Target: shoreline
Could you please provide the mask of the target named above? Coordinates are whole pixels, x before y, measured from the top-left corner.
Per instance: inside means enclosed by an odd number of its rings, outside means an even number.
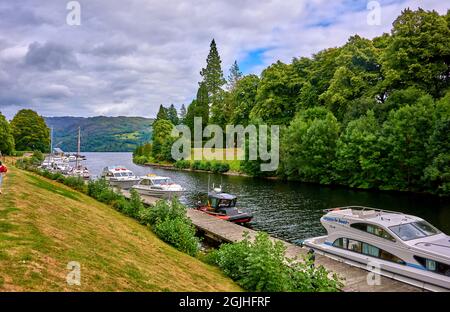
[[[147,167],[151,167],[161,169],[176,171],[193,172],[213,174],[218,174],[223,175],[257,179],[261,179],[270,181],[274,181],[294,183],[303,183],[315,185],[319,187],[336,188],[341,188],[345,189],[349,191],[362,192],[381,193],[402,194],[420,196],[430,196],[438,198],[446,202],[450,202],[450,196],[443,196],[427,192],[418,192],[403,190],[385,190],[374,188],[368,188],[370,189],[351,187],[346,185],[332,184],[322,184],[318,183],[295,180],[284,179],[278,176],[258,177],[252,176],[247,174],[234,171],[222,172],[216,172],[186,168],[177,168],[172,164],[161,164],[155,163],[137,164],[133,162],[136,165]]]

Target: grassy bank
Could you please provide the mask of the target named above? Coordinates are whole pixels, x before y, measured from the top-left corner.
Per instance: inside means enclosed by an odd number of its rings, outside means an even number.
[[[222,274],[218,268],[209,265],[176,250],[160,240],[144,226],[87,196],[60,184],[10,166],[0,203],[0,291],[233,291],[241,289]],[[70,272],[66,267],[70,261],[78,261],[81,266],[81,286],[69,286],[66,282],[66,275]]]

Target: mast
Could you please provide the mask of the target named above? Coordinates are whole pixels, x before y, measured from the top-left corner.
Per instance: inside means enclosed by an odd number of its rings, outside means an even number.
[[[79,126],[78,133],[78,146],[76,160],[76,166],[78,170],[79,164],[80,148],[80,142],[81,130]]]
[[[50,147],[50,156],[53,155],[53,125],[51,128]]]

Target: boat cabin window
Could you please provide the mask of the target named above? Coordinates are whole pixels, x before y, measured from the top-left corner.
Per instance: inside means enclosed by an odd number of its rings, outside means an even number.
[[[450,277],[450,265],[442,263],[429,259],[417,256],[413,257],[425,268],[430,271]]]
[[[159,185],[168,184],[170,183],[170,179],[166,178],[161,178],[159,179],[152,179],[153,184],[155,185]]]
[[[142,179],[140,183],[141,185],[145,185],[146,186],[150,185],[150,180],[146,179]]]
[[[333,244],[334,247],[345,249],[355,252],[367,255],[373,257],[388,261],[394,262],[400,264],[405,264],[405,262],[396,256],[373,245],[354,240],[345,238],[338,238]]]
[[[351,227],[377,236],[391,241],[395,242],[395,239],[385,230],[383,228],[376,225],[363,223],[354,223],[350,225],[352,226]]]
[[[406,241],[425,237],[435,235],[441,232],[428,223],[424,221],[419,221],[417,222],[407,223],[389,227],[395,234],[403,240]]]
[[[209,199],[211,207],[216,208],[225,208],[234,207],[236,204],[236,200],[220,199],[219,199],[215,197],[210,197],[210,199]]]

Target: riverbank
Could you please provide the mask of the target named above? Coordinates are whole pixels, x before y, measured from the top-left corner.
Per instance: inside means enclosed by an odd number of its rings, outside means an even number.
[[[173,164],[165,163],[167,164],[153,163],[144,163],[146,164],[141,164],[141,166],[144,166],[156,168],[168,170],[179,171],[192,172],[209,173],[213,173],[212,171],[200,170],[198,170],[190,168],[179,168],[177,167]],[[225,172],[216,172],[219,174],[230,176],[236,176],[252,178],[252,176],[246,174],[241,172],[235,171],[230,171],[232,170]],[[274,179],[278,179],[277,177],[273,177]]]
[[[31,173],[20,170],[10,165],[0,203],[0,291],[236,291],[241,290],[238,286],[222,274],[218,268],[206,264],[177,250],[158,239],[152,232],[134,220],[124,216],[108,206],[70,188]],[[81,269],[81,286],[69,286],[65,280],[69,271],[66,266],[72,261],[79,262]]]

